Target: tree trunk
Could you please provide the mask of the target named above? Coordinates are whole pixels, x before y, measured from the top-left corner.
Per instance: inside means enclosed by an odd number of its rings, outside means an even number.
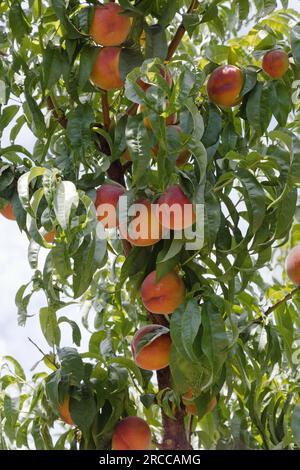
[[[188,441],[184,423],[184,412],[180,407],[175,414],[175,420],[169,417],[161,410],[162,415],[163,435],[163,442],[159,449],[168,450],[192,450],[192,446]],[[170,369],[171,368],[167,367],[157,372],[158,387],[160,391],[168,388],[172,388],[172,383]],[[162,315],[149,314],[152,323],[162,325],[168,327],[168,323]]]
[[[175,414],[175,419],[170,418],[161,410],[162,415],[163,437],[163,441],[159,449],[168,450],[191,450],[192,447],[188,441],[184,424],[184,412],[182,409],[178,409]],[[121,184],[125,187],[124,169],[119,161],[114,161],[108,171],[108,174],[111,179]],[[172,388],[170,368],[168,367],[157,372],[158,390],[163,390],[167,388]],[[163,315],[155,315],[148,312],[150,320],[154,324],[159,324],[165,326],[169,326]],[[123,247],[124,255],[128,256],[131,246],[126,240],[123,240]],[[101,135],[99,138],[102,149],[108,151],[107,145],[102,141],[104,140]]]

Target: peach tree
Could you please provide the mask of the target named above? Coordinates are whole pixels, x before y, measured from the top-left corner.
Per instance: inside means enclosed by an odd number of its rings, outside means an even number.
[[[295,2],[268,0],[191,0],[123,0],[100,3],[95,0],[0,0],[0,132],[10,143],[0,149],[0,211],[28,237],[28,257],[33,277],[15,294],[20,327],[39,318],[42,345],[46,343],[49,350],[37,344],[37,368],[30,378],[13,356],[1,358],[0,433],[1,448],[72,449],[296,449],[300,447],[299,361],[300,333],[299,252],[289,255],[288,278],[283,265],[291,247],[297,246],[300,237],[298,187],[300,183],[299,98],[300,72],[300,16]],[[120,224],[107,221],[106,237],[99,237],[99,207],[108,202],[118,210],[121,194],[130,202],[145,201],[141,224],[163,225],[148,211],[152,203],[173,202],[200,207],[195,234],[199,247],[187,250],[186,238],[177,236],[186,224],[175,216],[169,225],[170,235],[132,239],[126,232],[115,238],[111,230]],[[39,312],[31,310],[30,299],[41,290],[46,302]],[[29,149],[19,132],[25,129],[35,137],[34,147]],[[72,329],[72,344],[65,343],[63,323]]]

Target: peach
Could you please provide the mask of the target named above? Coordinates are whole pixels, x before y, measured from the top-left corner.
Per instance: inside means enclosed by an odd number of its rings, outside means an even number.
[[[129,35],[131,27],[131,20],[128,16],[120,15],[124,10],[120,5],[113,3],[106,4],[95,7],[94,16],[91,25],[90,34],[95,42],[103,46],[117,46],[123,43]]]
[[[155,314],[171,314],[185,301],[185,286],[183,281],[175,271],[172,271],[166,274],[157,282],[157,275],[156,271],[152,271],[143,281],[141,288],[141,296],[143,304],[148,311]]]
[[[156,211],[155,208],[148,199],[145,198],[134,203],[141,206],[137,207],[137,214],[128,223],[128,228],[124,227],[120,224],[120,232],[123,238],[127,239],[132,245],[141,247],[154,245],[161,240],[163,230],[156,215]]]
[[[160,73],[167,83],[169,87],[171,87],[173,83],[173,80],[171,75],[168,70],[164,67],[160,67]],[[151,87],[151,83],[147,83],[140,79],[137,83],[139,84],[141,88],[145,91]]]
[[[108,91],[110,90],[122,88],[124,84],[121,78],[119,68],[120,57],[121,49],[117,47],[105,47],[100,50],[97,56],[90,78],[93,83],[100,88]]]
[[[156,371],[164,368],[168,366],[170,361],[171,339],[168,329],[157,325],[149,325],[140,329],[135,335],[131,344],[131,348],[135,363],[142,369]],[[144,340],[144,344],[141,344],[141,340]]]
[[[196,214],[194,210],[192,202],[186,196],[179,185],[175,185],[168,188],[168,190],[159,198],[158,202],[159,220],[163,227],[174,230],[182,230],[192,226],[196,220]]]
[[[15,221],[16,220],[16,216],[15,216],[12,203],[9,203],[0,211],[3,216],[8,219],[11,220]]]
[[[225,66],[221,66],[215,69],[212,73],[208,81],[207,88],[208,95],[211,101],[219,106],[230,107],[237,105],[241,99],[241,94],[244,84],[244,76],[242,71],[238,67],[231,65],[227,65]]]
[[[283,77],[287,71],[289,67],[289,57],[287,53],[282,50],[278,49],[267,52],[264,56],[262,65],[263,69],[270,77],[279,79]]]
[[[286,259],[286,270],[288,278],[296,285],[300,285],[300,244],[299,244],[293,248],[289,253]]]
[[[149,450],[151,446],[151,431],[149,426],[146,421],[138,417],[129,416],[118,423],[115,428],[112,439],[112,450]]]
[[[64,399],[63,403],[59,404],[58,405],[59,414],[61,418],[65,423],[70,425],[74,425],[74,423],[70,413],[70,398],[67,394]]]
[[[174,125],[177,121],[177,114],[175,113],[173,113],[166,118],[166,126]],[[149,117],[144,117],[144,125],[147,130],[152,130],[152,125],[151,121]],[[139,105],[138,109],[137,110],[137,114],[142,113],[143,113],[145,108],[143,105]]]
[[[185,406],[186,412],[194,416],[198,415],[198,411],[197,407],[193,401],[193,393],[192,389],[189,389],[182,397],[182,401]],[[215,408],[217,404],[217,400],[215,396],[214,395],[207,405],[206,409],[206,413],[210,412]]]
[[[103,184],[96,192],[96,199],[95,204],[97,212],[98,219],[101,223],[102,220],[105,228],[115,228],[117,225],[117,217],[116,210],[120,197],[125,193],[125,189],[120,186],[112,184]]]
[[[53,243],[56,235],[56,230],[53,230],[49,232],[44,235],[44,238],[47,243]]]

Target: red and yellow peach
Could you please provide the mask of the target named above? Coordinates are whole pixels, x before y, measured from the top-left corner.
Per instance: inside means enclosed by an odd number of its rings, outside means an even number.
[[[185,301],[185,286],[181,277],[174,271],[168,273],[161,277],[159,281],[157,281],[157,275],[156,271],[152,271],[143,281],[141,288],[141,296],[143,304],[148,311],[155,314],[171,314]]]

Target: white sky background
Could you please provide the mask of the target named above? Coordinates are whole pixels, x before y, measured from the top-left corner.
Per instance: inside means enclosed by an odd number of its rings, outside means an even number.
[[[5,219],[4,217],[0,216],[0,265],[1,269],[0,274],[0,356],[5,355],[11,355],[21,362],[27,373],[34,363],[41,359],[41,355],[27,339],[29,337],[35,341],[43,351],[48,352],[50,348],[44,339],[39,326],[38,312],[41,307],[46,306],[46,301],[43,294],[35,294],[32,299],[29,309],[29,313],[35,316],[28,319],[27,324],[24,328],[17,325],[17,312],[14,300],[16,292],[21,285],[29,281],[33,273],[29,266],[27,258],[28,241],[26,235],[20,232],[16,223]],[[24,128],[18,137],[18,141],[29,150],[33,148],[35,138],[29,131]],[[81,320],[79,308],[75,305],[60,311],[60,315],[66,315],[75,320],[80,326]],[[61,325],[62,335],[62,346],[68,346],[72,345],[71,336],[71,328],[67,325]],[[300,11],[300,0],[291,0],[289,6]],[[2,139],[1,146],[5,147],[10,144],[7,134]],[[83,342],[83,347],[86,347],[88,337],[86,333]],[[82,333],[84,333],[84,328],[82,327]]]

